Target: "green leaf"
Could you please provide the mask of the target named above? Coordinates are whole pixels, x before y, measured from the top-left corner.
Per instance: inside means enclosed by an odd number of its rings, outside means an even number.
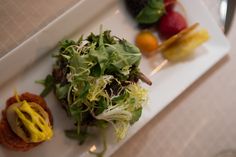
[[[109,30],[107,30],[103,32],[103,43],[106,44],[115,44],[116,42],[115,38],[113,38],[115,37],[111,35],[111,31]],[[91,42],[92,43],[99,43],[99,41],[100,35],[96,35],[92,33],[88,36],[87,40]]]
[[[83,39],[83,35],[78,39],[77,44],[78,45],[80,45],[82,43]]]
[[[79,104],[76,104],[69,106],[70,114],[73,119],[78,122],[80,122],[82,118],[82,110],[80,105]]]
[[[130,121],[131,126],[133,124],[137,121],[138,121],[141,116],[142,112],[142,108],[141,108],[134,110],[132,113],[132,119]]]
[[[44,89],[41,93],[40,96],[45,97],[46,96],[52,91],[55,84],[54,83],[54,79],[52,75],[47,75],[45,79],[43,80],[39,80],[35,82],[41,84],[45,87]]]
[[[89,56],[93,61],[94,62],[98,63],[95,65],[98,66],[98,64],[100,68],[99,71],[96,72],[96,76],[100,76],[103,75],[105,70],[109,64],[109,56],[107,55],[109,55],[103,48],[96,50],[91,50],[89,54]],[[97,67],[96,67],[97,69],[99,68]],[[94,75],[94,70],[93,73]]]
[[[72,129],[74,130],[65,130],[65,134],[68,138],[76,140],[79,140],[79,144],[83,144],[85,140],[86,140],[89,135],[86,130],[81,130],[79,134],[78,133],[76,129]]]
[[[165,12],[165,8],[163,0],[148,0],[148,4],[142,9],[136,17],[137,22],[143,24],[151,24],[156,22],[164,15],[166,11]]]
[[[99,64],[98,63],[90,69],[90,75],[94,77],[98,77],[101,76],[101,68]]]
[[[87,41],[89,41],[91,43],[98,43],[99,37],[100,36],[97,36],[93,33],[89,33],[91,34],[87,37]]]
[[[111,36],[111,30],[108,30],[104,32],[104,37],[103,35],[104,40],[103,38],[104,44],[115,44],[116,42],[115,37],[113,36]]]
[[[68,47],[72,45],[75,45],[77,43],[75,41],[71,40],[64,40],[60,42],[59,43],[59,50],[62,51],[63,51]]]
[[[71,70],[72,73],[83,78],[85,78],[89,75],[90,71],[89,70],[94,64],[87,54],[85,55],[74,54],[72,55],[71,56],[71,57],[69,61],[69,63]]]
[[[68,89],[69,91],[70,84],[67,84],[62,86],[59,84],[57,84],[56,87],[56,92],[55,90],[57,98],[59,99],[63,99],[67,97]]]
[[[140,64],[141,56],[140,50],[135,46],[131,44],[125,40],[120,41],[120,42],[113,45],[108,45],[107,50],[110,56],[110,65],[107,67],[108,71],[113,71],[118,72],[124,75],[128,75],[130,71],[130,69],[133,65],[137,65],[138,66]]]
[[[74,90],[71,96],[74,97],[72,104],[72,105],[76,104],[80,104],[81,103],[85,100],[90,88],[90,85],[88,81],[80,81],[76,82],[76,85],[75,83],[74,81],[75,86],[74,84],[74,86],[76,89],[76,91]]]
[[[79,98],[85,98],[89,91],[90,87],[90,86],[89,82],[85,81],[83,83],[83,89],[80,93]]]
[[[97,104],[95,112],[96,116],[97,115],[103,112],[107,107],[107,103],[105,99],[104,98],[103,96],[97,103]]]
[[[114,104],[120,102],[118,101],[122,101],[128,98],[129,97],[129,93],[125,91],[124,92],[124,93],[112,98],[112,101]]]

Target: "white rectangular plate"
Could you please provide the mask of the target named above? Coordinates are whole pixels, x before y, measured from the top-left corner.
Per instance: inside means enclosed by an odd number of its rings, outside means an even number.
[[[125,10],[121,1],[111,0],[105,0],[99,3],[95,0],[81,0],[81,1],[32,37],[0,59],[0,71],[1,75],[0,80],[0,100],[1,104],[0,109],[4,109],[6,100],[13,94],[15,88],[20,93],[27,91],[37,94],[41,93],[42,87],[34,82],[43,78],[51,72],[53,61],[52,63],[51,53],[59,41],[66,38],[71,38],[76,39],[82,34],[87,35],[91,32],[98,33],[101,23],[104,29],[108,29],[112,30],[112,34],[116,35],[121,38],[125,38],[132,43],[137,32],[136,25]],[[145,87],[149,89],[149,102],[144,108],[141,119],[134,125],[131,128],[126,139],[118,143],[114,142],[113,137],[108,138],[108,149],[106,156],[110,155],[116,150],[150,120],[197,79],[225,55],[229,48],[229,43],[224,36],[210,15],[203,3],[199,1],[180,0],[186,10],[186,14],[190,24],[197,22],[210,32],[211,40],[202,46],[197,52],[194,58],[180,63],[172,64],[166,67],[157,74],[151,77],[153,84],[151,87]],[[31,151],[23,153],[10,151],[0,147],[0,156],[3,157],[49,157],[53,156],[62,157],[91,156],[87,151],[93,144],[99,143],[95,140],[89,142],[83,146],[79,146],[76,142],[65,137],[63,130],[71,127],[72,122],[67,119],[65,113],[59,105],[52,94],[45,98],[52,111],[54,119],[54,135],[53,139],[40,145]],[[141,64],[141,70],[148,76],[153,68],[144,57]]]

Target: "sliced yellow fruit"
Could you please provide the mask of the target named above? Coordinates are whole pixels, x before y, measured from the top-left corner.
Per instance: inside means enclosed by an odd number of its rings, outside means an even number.
[[[183,36],[170,46],[163,51],[162,52],[164,58],[170,61],[177,61],[182,60],[188,57],[193,54],[195,49],[201,45],[209,39],[209,35],[207,30],[203,29],[199,29],[201,30],[191,32]]]

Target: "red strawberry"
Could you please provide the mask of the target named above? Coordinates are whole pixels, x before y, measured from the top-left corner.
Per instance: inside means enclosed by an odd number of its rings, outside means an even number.
[[[173,11],[173,9],[177,0],[164,0],[164,2],[165,8],[167,12],[172,11]]]
[[[161,36],[165,38],[168,38],[178,33],[182,30],[186,28],[187,27],[187,23],[184,17],[179,13],[174,11],[170,11],[160,19],[159,23],[158,28],[157,28],[160,33]]]

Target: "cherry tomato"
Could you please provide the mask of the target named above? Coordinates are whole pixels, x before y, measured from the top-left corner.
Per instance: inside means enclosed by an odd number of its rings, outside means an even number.
[[[136,37],[135,42],[137,46],[141,51],[141,52],[145,54],[149,54],[156,50],[157,50],[158,46],[158,40],[156,36],[150,31],[146,30],[139,32]]]

